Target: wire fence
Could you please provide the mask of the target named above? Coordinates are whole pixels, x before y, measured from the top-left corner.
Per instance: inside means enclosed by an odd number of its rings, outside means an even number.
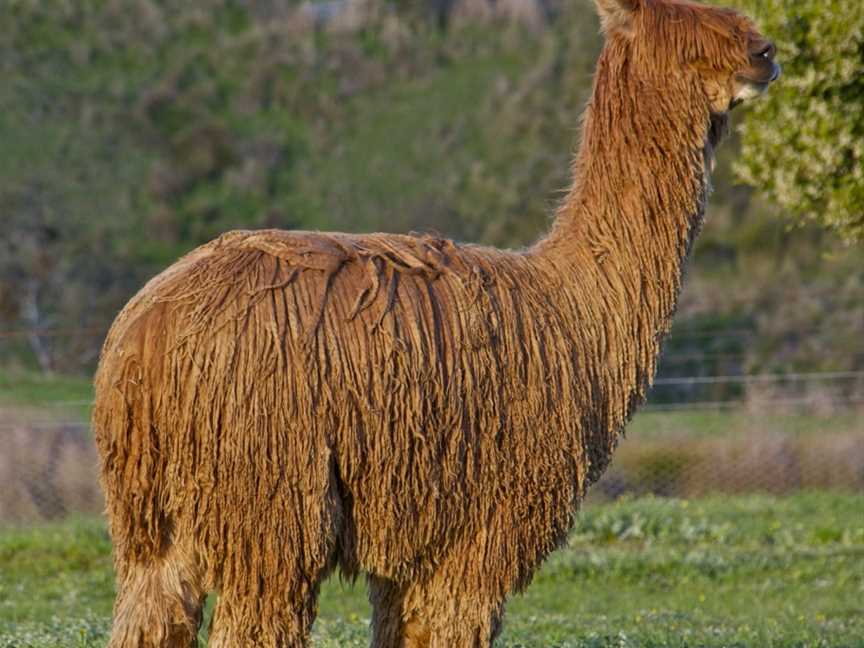
[[[772,339],[780,347],[771,352],[754,352],[747,349],[761,339],[759,331],[753,328],[719,328],[709,326],[675,328],[668,337],[660,365],[660,373],[655,383],[655,405],[662,406],[702,401],[709,403],[732,400],[743,395],[742,388],[752,383],[788,384],[796,382],[815,383],[841,379],[860,381],[864,371],[864,338],[859,342],[844,340],[843,344],[828,345],[799,357],[784,348],[776,333]],[[108,321],[94,320],[87,325],[66,327],[34,326],[27,328],[0,329],[0,363],[8,356],[18,358],[36,355],[44,371],[81,371],[83,362],[90,363],[96,358],[103,339],[110,325]],[[821,339],[831,332],[823,329],[795,329],[795,337]],[[844,368],[848,371],[791,373],[788,368],[797,366]],[[771,367],[784,373],[751,374],[759,366]],[[658,394],[657,387],[667,387]]]
[[[784,495],[807,490],[826,490],[864,493],[864,433],[853,426],[829,419],[811,421],[812,429],[799,434],[784,433],[782,418],[769,417],[762,420],[749,415],[746,421],[752,428],[752,434],[737,434],[731,437],[697,438],[681,435],[645,440],[629,439],[620,446],[609,469],[590,494],[593,501],[614,499],[629,494],[690,498],[721,494],[766,493]]]
[[[697,376],[658,380],[655,392],[667,386],[735,382],[744,386],[807,384],[811,389],[794,398],[770,399],[748,396],[739,401],[647,404],[633,421],[606,474],[592,489],[587,504],[632,494],[690,498],[713,494],[760,492],[787,494],[802,490],[825,489],[864,493],[864,371],[775,375]],[[34,523],[75,514],[99,514],[104,506],[98,483],[98,462],[88,422],[61,414],[70,408],[91,405],[90,400],[50,400],[37,407],[42,416],[7,421],[0,415],[0,525]],[[825,384],[851,383],[836,391],[844,396],[826,400],[825,392],[813,388]]]
[[[102,510],[102,497],[98,482],[98,462],[88,424],[75,421],[0,423],[0,506],[0,525],[54,520],[74,514],[96,514]]]

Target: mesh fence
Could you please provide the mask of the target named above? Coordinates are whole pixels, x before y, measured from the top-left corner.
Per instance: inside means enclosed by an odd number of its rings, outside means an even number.
[[[833,490],[855,492],[864,491],[864,434],[860,431],[832,432],[833,422],[824,420],[825,430],[798,435],[778,431],[756,432],[749,436],[698,439],[672,436],[650,440],[628,440],[621,445],[610,467],[590,493],[591,501],[614,499],[626,494],[667,496],[689,498],[713,494],[737,494],[757,492],[783,495],[805,490]]]
[[[73,514],[99,513],[102,509],[102,497],[98,483],[98,466],[96,454],[88,424],[67,422],[54,423],[23,422],[0,425],[0,525],[58,519]]]
[[[636,417],[604,477],[592,487],[586,506],[632,494],[690,498],[711,494],[762,492],[782,495],[804,490],[824,489],[864,493],[864,410],[851,408],[820,414],[804,408],[796,411],[754,413],[744,408],[717,410],[652,411],[650,407]],[[88,424],[78,421],[0,421],[0,526],[34,523],[79,514],[99,514],[104,506],[98,483],[98,461]]]

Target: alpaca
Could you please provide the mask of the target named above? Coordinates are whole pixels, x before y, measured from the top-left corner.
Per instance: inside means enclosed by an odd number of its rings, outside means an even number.
[[[506,596],[525,587],[541,561],[564,540],[588,486],[602,475],[636,406],[644,400],[680,289],[682,268],[703,219],[712,157],[732,106],[763,92],[779,73],[773,46],[740,14],[681,0],[596,0],[605,37],[573,170],[573,184],[546,236],[527,250],[507,251],[419,236],[263,231],[233,231],[193,251],[149,282],[118,316],[105,343],[96,380],[97,401],[93,419],[115,555],[118,588],[110,648],[192,646],[206,593],[218,590],[210,646],[307,646],[321,581],[336,567],[349,579],[366,573],[373,613],[372,644],[378,647],[489,647],[499,630]]]

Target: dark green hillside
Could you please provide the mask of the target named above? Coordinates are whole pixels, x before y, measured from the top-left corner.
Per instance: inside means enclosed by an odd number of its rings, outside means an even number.
[[[394,231],[431,230],[457,238],[515,247],[531,242],[542,229],[568,180],[568,166],[601,37],[589,2],[554,2],[544,29],[495,20],[453,20],[446,30],[417,3],[379,6],[350,30],[314,29],[289,10],[248,10],[229,0],[133,0],[120,4],[99,0],[71,3],[15,1],[0,26],[0,142],[0,216],[4,227],[0,258],[0,363],[82,373],[92,369],[102,331],[120,306],[143,281],[186,250],[232,227],[267,227]],[[730,166],[737,146],[734,140],[723,151],[708,221],[698,247],[662,372],[664,376],[774,371],[858,370],[864,367],[864,345],[859,340],[864,314],[864,257],[816,229],[789,230],[776,211],[733,184]],[[705,387],[670,387],[654,392],[658,400],[739,398],[740,386]],[[33,330],[50,329],[51,335],[25,335]],[[840,397],[850,386],[837,384]]]

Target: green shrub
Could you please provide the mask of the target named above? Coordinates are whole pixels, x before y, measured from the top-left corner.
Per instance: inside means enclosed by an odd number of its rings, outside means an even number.
[[[762,101],[756,102],[742,130],[742,155],[736,171],[743,180],[761,189],[768,197],[800,222],[813,221],[836,231],[848,241],[864,241],[864,4],[858,0],[738,0],[741,8],[756,18],[764,33],[776,40],[783,76]]]

